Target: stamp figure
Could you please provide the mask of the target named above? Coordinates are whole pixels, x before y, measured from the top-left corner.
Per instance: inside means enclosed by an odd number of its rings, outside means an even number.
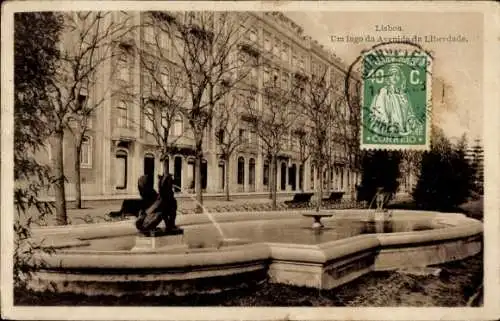
[[[430,77],[429,73],[430,61],[426,55],[403,55],[385,54],[379,52],[380,57],[376,57],[372,54],[365,55],[363,62],[364,73],[362,96],[363,102],[362,106],[361,146],[365,149],[428,149],[429,144],[428,129],[430,125]]]

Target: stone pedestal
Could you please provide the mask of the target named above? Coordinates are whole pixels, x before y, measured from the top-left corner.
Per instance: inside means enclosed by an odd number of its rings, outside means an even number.
[[[325,217],[330,217],[334,215],[332,214],[314,213],[306,213],[301,215],[308,217],[312,217],[314,220],[312,227],[314,229],[320,229],[324,227],[324,226],[321,221],[321,219]]]
[[[135,245],[132,249],[132,251],[154,250],[165,247],[170,246],[183,246],[183,229],[176,229],[174,230],[155,230],[145,234],[142,233],[137,236],[135,241]]]

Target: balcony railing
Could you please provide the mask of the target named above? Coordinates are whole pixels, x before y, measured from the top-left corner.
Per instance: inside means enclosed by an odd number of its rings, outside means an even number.
[[[113,140],[131,141],[135,141],[138,137],[138,129],[131,126],[121,126],[119,127],[115,127],[112,131],[112,135],[111,135]]]

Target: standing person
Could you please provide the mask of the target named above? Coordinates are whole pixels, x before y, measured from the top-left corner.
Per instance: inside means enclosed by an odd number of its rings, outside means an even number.
[[[385,84],[375,96],[370,107],[372,118],[383,125],[385,130],[393,134],[404,135],[412,133],[412,129],[410,124],[415,124],[416,120],[410,101],[407,90],[407,85],[406,78],[400,67],[396,64],[391,64],[388,69],[389,74],[385,80]]]

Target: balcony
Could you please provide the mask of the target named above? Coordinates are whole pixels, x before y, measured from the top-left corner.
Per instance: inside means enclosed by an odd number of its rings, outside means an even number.
[[[306,75],[305,71],[297,67],[295,67],[294,70],[294,75],[297,80],[302,81],[306,81],[308,80],[308,76]]]
[[[261,51],[259,48],[258,44],[249,40],[243,40],[240,44],[239,46],[240,50],[241,50],[245,52],[255,58],[257,58],[261,55]]]
[[[117,127],[113,128],[111,136],[112,141],[123,141],[127,142],[134,141],[138,138],[138,132],[137,128],[130,126],[126,126],[128,127]]]

